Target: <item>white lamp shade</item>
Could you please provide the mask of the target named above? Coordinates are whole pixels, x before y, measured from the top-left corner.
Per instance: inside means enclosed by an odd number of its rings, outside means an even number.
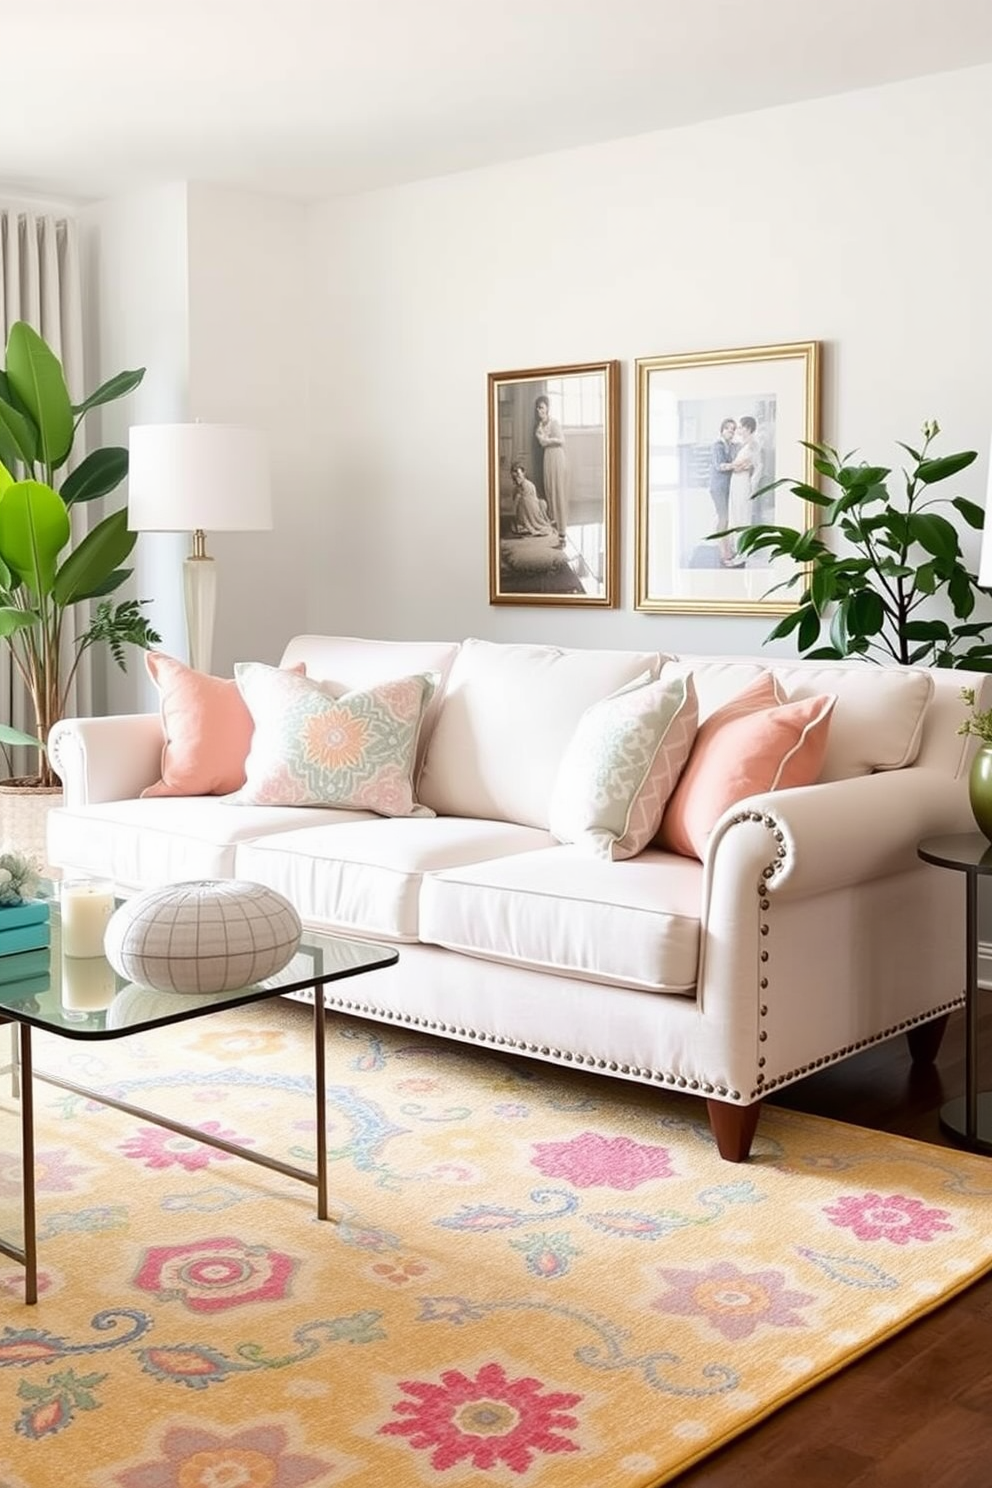
[[[990,459],[984,523],[978,573],[978,583],[983,586],[992,586],[992,446],[990,446]]]
[[[233,425],[192,423],[132,426],[129,433],[128,526],[131,531],[237,531],[266,530],[272,527],[269,463],[265,441],[257,430]]]

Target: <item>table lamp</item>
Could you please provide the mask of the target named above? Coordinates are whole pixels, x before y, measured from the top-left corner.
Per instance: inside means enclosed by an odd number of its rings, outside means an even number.
[[[210,671],[216,601],[216,567],[206,550],[205,532],[268,530],[272,525],[268,453],[261,433],[250,428],[223,424],[189,423],[132,426],[129,432],[129,470],[128,529],[134,531],[191,531],[193,549],[184,561],[183,583],[190,666],[202,672]]]

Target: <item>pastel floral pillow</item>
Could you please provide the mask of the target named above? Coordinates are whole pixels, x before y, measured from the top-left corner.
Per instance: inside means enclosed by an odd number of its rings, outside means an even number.
[[[413,776],[418,737],[425,709],[437,686],[437,676],[425,674],[400,678],[335,696],[326,684],[259,663],[236,663],[235,680],[255,724],[246,766],[246,785],[228,799],[261,805],[330,806],[371,811],[386,816],[434,816],[433,811],[415,802]]]
[[[657,833],[668,798],[674,789],[691,750],[697,726],[698,706],[691,674],[665,679],[641,678],[589,707],[581,718],[560,765],[549,809],[549,830],[559,841],[579,843],[594,855],[619,860],[641,853]]]

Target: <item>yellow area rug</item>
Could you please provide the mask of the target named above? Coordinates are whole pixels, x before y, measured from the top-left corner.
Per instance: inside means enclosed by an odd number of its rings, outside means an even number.
[[[405,1031],[334,1017],[328,1031],[329,1141],[333,1223],[317,1222],[313,1189],[50,1086],[38,1084],[40,1301],[24,1307],[21,1269],[0,1257],[0,1482],[3,1488],[402,1488],[520,1484],[530,1488],[654,1488],[968,1285],[992,1266],[992,1165],[981,1158],[768,1107],[748,1165],[723,1164],[710,1140],[703,1102],[461,1047]],[[297,1163],[314,1155],[309,1009],[275,1001],[98,1046],[38,1038],[36,1060],[86,1083],[111,1082],[115,1093]],[[10,1115],[0,1121],[0,1215],[9,1218],[20,1180]]]

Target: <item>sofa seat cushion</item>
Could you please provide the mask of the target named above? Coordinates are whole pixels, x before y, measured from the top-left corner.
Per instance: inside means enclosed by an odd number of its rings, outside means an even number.
[[[553,841],[547,832],[506,823],[457,818],[375,818],[369,821],[286,832],[239,844],[235,855],[236,876],[269,885],[293,903],[304,922],[352,934],[413,943],[420,938],[419,913],[422,879],[433,872],[506,855],[524,855],[544,849]]]
[[[701,863],[649,849],[634,858],[618,862],[591,857],[576,846],[567,845],[442,871],[425,878],[421,895],[420,930],[423,941],[487,959],[638,989],[685,994],[694,993],[698,965],[702,876]]]
[[[124,889],[143,888],[181,880],[234,877],[235,845],[240,841],[286,830],[319,828],[330,821],[375,820],[371,814],[328,809],[237,806],[219,797],[184,797],[107,802],[79,808],[56,808],[49,813],[47,828],[49,861],[112,880]]]

